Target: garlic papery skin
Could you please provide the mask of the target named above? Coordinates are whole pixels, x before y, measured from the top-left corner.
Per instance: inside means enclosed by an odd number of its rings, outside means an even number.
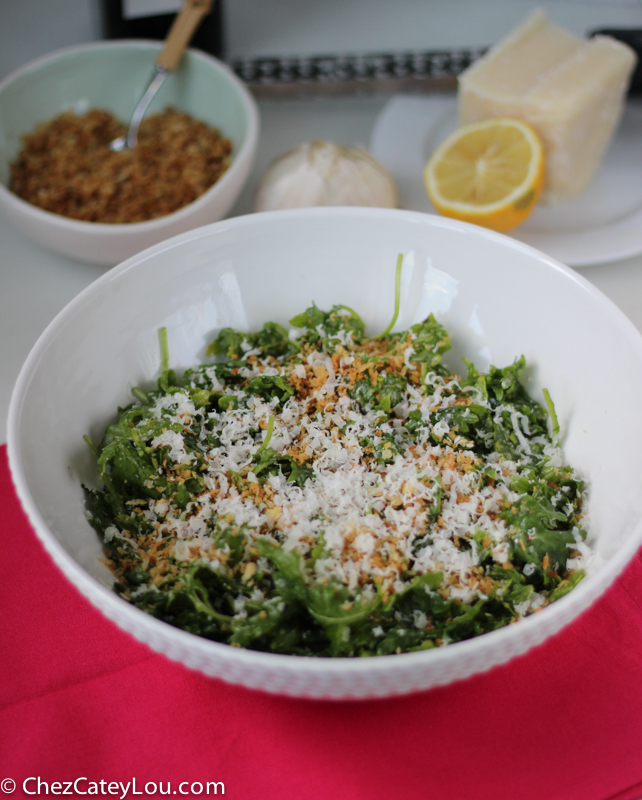
[[[363,148],[351,148],[317,140],[300,145],[274,161],[264,175],[258,188],[255,200],[255,211],[262,211],[319,206],[370,206],[391,208],[397,206],[397,191],[393,180],[384,168]]]

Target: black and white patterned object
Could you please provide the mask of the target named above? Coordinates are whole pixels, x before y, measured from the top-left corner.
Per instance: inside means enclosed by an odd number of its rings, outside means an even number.
[[[481,49],[378,54],[299,57],[267,57],[251,59],[233,59],[230,65],[236,74],[258,94],[272,95],[306,93],[323,93],[378,92],[416,90],[447,90],[456,87],[456,77],[486,51]]]

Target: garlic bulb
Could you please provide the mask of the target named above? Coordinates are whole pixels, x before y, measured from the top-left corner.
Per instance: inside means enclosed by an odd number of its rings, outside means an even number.
[[[363,206],[396,207],[397,193],[393,180],[383,167],[362,148],[349,148],[318,140],[310,143],[304,143],[274,161],[264,175],[258,189],[255,202],[255,211],[261,211],[316,206]]]

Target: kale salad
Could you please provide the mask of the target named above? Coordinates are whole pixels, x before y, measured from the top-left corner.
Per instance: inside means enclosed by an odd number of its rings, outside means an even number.
[[[229,645],[277,653],[313,656],[372,656],[434,648],[494,630],[538,611],[567,593],[582,579],[590,554],[582,524],[583,483],[562,460],[555,411],[546,391],[544,407],[529,396],[519,380],[525,359],[482,373],[466,360],[464,377],[448,371],[441,359],[450,346],[447,332],[433,316],[401,333],[391,333],[398,313],[398,290],[395,317],[384,334],[367,338],[362,318],[352,309],[338,304],[324,312],[314,305],[290,320],[291,330],[269,321],[255,334],[224,328],[207,350],[213,361],[186,371],[180,381],[169,367],[167,335],[161,330],[162,371],[155,391],[133,390],[135,402],[119,411],[118,421],[108,426],[99,447],[87,440],[96,454],[104,489],[87,490],[90,521],[104,540],[105,560],[116,576],[115,591],[138,608],[183,630]]]

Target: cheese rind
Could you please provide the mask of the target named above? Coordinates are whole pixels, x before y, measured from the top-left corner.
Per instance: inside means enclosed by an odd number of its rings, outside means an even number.
[[[459,113],[461,125],[496,117],[514,117],[530,123],[541,136],[546,156],[546,182],[542,198],[544,202],[553,203],[568,199],[580,193],[595,175],[622,113],[624,97],[637,57],[631,48],[609,37],[597,37],[587,41],[551,24],[542,12],[536,11],[520,26],[459,77]]]

